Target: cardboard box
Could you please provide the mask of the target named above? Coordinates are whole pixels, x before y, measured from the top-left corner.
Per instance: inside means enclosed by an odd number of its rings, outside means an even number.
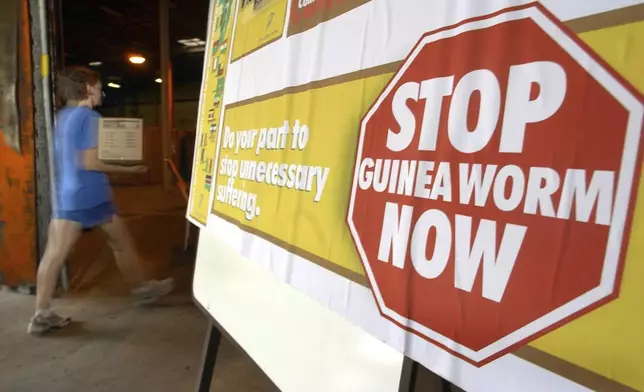
[[[143,120],[135,118],[101,118],[99,121],[99,159],[105,162],[127,164],[138,164],[143,162]]]

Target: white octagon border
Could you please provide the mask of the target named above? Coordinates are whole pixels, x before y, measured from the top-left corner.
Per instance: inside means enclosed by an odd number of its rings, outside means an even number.
[[[527,8],[511,10],[485,19],[475,20],[424,37],[416,46],[361,122],[359,141],[356,156],[354,178],[347,217],[348,224],[372,288],[374,295],[383,314],[402,325],[477,363],[481,362],[523,340],[600,301],[613,293],[620,258],[623,231],[629,210],[631,193],[637,162],[644,108],[641,102],[609,72],[581,47],[546,15],[536,4]],[[618,180],[603,269],[599,286],[476,352],[412,320],[406,318],[386,307],[352,219],[354,211],[355,195],[358,188],[359,169],[362,158],[366,124],[386,97],[392,92],[393,88],[425,45],[469,31],[487,28],[502,23],[521,19],[531,19],[612,95],[629,113],[624,148]]]

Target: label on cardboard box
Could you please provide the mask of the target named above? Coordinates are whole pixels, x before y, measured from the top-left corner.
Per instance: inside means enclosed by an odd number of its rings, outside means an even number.
[[[99,159],[103,161],[108,161],[128,163],[141,162],[143,159],[142,132],[143,126],[143,120],[135,118],[100,118],[99,123]]]

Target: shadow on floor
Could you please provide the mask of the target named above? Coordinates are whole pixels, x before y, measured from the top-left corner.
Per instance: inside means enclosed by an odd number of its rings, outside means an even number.
[[[174,276],[178,284],[175,292],[154,306],[136,307],[128,295],[128,288],[115,267],[111,254],[105,246],[99,233],[89,233],[82,238],[70,262],[71,290],[57,299],[56,308],[60,313],[71,316],[75,321],[68,329],[38,338],[26,335],[26,327],[33,310],[34,297],[0,291],[0,391],[23,392],[43,391],[54,392],[81,391],[127,392],[131,391],[170,392],[194,391],[207,324],[205,317],[193,306],[191,296],[192,263],[173,261],[173,253],[182,246],[184,225],[183,213],[185,206],[179,195],[153,187],[116,189],[116,200],[138,245],[148,275],[154,277]],[[223,340],[213,382],[213,391],[249,392],[276,391],[272,384],[254,363]]]

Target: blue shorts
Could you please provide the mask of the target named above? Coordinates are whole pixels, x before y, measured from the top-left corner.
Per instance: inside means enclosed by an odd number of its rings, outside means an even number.
[[[109,222],[116,213],[115,208],[112,202],[107,202],[91,208],[82,210],[77,210],[69,211],[61,210],[54,214],[54,218],[57,219],[66,220],[80,223],[84,229],[89,229]]]

